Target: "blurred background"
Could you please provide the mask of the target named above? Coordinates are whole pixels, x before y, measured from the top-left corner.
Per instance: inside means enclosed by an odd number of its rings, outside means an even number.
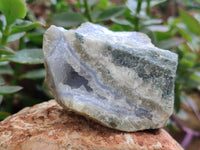
[[[150,37],[153,44],[163,49],[167,49],[178,54],[179,58],[179,62],[175,84],[175,95],[174,112],[167,124],[166,130],[187,150],[195,150],[200,149],[200,0],[25,0],[1,0],[0,3],[0,85],[0,121],[8,116],[19,111],[23,108],[29,106],[51,99],[52,97],[48,92],[44,83],[45,73],[43,62],[43,56],[42,47],[43,35],[46,29],[52,24],[63,27],[67,29],[76,28],[82,23],[88,21],[102,25],[114,31],[137,31],[145,33]]]

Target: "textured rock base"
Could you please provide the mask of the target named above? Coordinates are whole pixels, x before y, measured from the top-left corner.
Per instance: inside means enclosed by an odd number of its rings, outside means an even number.
[[[164,130],[154,130],[139,132],[130,133],[118,131],[104,127],[70,111],[65,110],[60,106],[53,100],[42,103],[29,108],[26,108],[6,119],[0,123],[0,150],[68,150],[75,149],[77,150],[81,149],[82,150],[182,150],[178,143]]]

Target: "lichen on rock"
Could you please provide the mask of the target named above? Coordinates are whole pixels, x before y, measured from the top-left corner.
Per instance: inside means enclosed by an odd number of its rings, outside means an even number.
[[[73,110],[78,113],[93,119],[108,127],[124,131],[135,131],[147,129],[154,129],[163,127],[171,114],[173,110],[174,96],[174,85],[177,63],[177,55],[167,50],[163,50],[158,48],[153,45],[148,37],[144,34],[136,32],[113,32],[102,26],[90,23],[85,23],[75,30],[66,30],[60,27],[52,26],[47,30],[44,36],[44,41],[43,48],[45,59],[45,65],[47,73],[46,79],[47,87],[58,103],[65,108]]]

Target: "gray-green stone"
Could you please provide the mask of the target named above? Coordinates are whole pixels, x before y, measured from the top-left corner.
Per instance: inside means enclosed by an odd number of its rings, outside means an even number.
[[[75,30],[64,30],[63,28],[52,26],[47,30],[44,36],[44,41],[43,48],[45,59],[45,63],[47,74],[46,79],[47,87],[58,103],[65,108],[70,109],[95,120],[106,126],[123,131],[134,131],[159,128],[163,127],[171,114],[173,110],[174,96],[174,83],[177,65],[177,55],[169,51],[160,49],[151,44],[150,39],[144,34],[136,32],[113,32],[102,26],[90,23],[85,23]]]

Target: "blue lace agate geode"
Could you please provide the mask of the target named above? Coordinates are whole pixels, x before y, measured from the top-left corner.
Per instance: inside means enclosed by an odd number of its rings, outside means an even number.
[[[106,126],[123,131],[134,131],[159,128],[163,127],[171,114],[173,110],[174,96],[174,83],[177,65],[177,55],[169,51],[160,49],[151,44],[150,39],[144,34],[136,32],[113,32],[99,25],[89,23],[85,23],[75,30],[64,30],[63,28],[52,26],[47,30],[44,36],[44,41],[43,48],[45,59],[45,63],[47,74],[46,79],[47,87],[58,103],[65,108],[70,109],[95,120]]]

